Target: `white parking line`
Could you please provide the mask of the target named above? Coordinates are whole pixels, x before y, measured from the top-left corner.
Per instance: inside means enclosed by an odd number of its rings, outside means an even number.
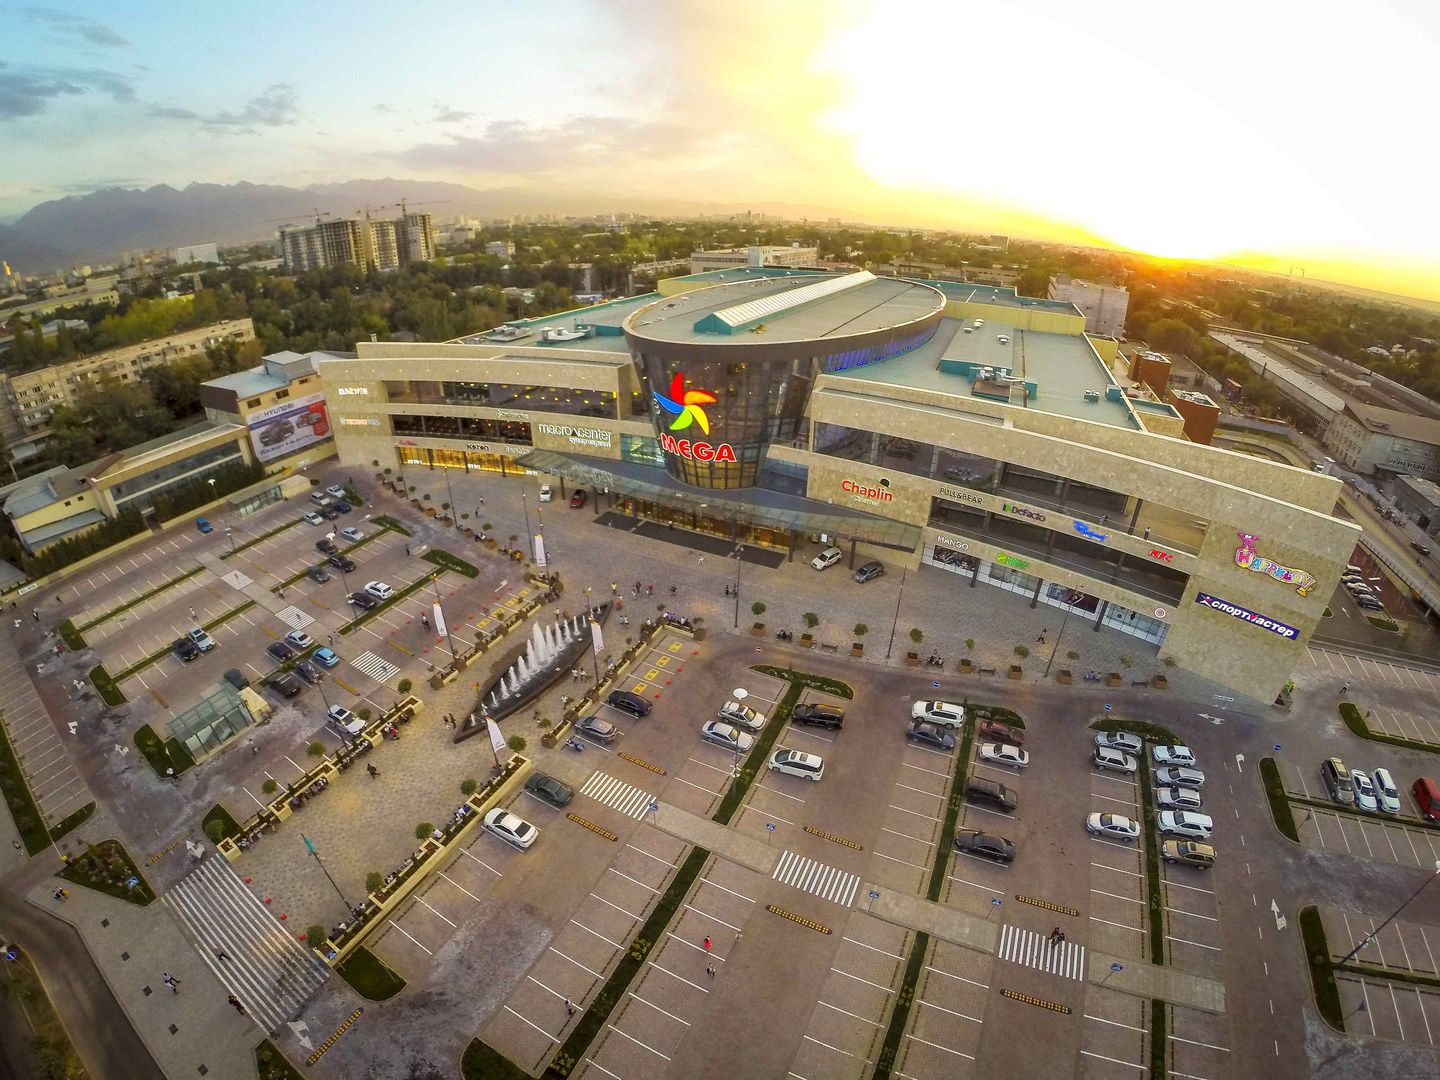
[[[427,948],[401,927],[398,923],[391,919],[388,924],[401,933],[424,951],[430,956],[434,955],[432,951]]]
[[[920,1038],[914,1035],[907,1035],[906,1038],[966,1059],[972,1061],[976,1060],[973,1056]]]
[[[596,894],[592,892],[588,895],[593,898],[636,921],[641,921],[641,916],[636,915]]]
[[[627,842],[625,845],[627,849],[632,850],[672,869],[677,869],[677,864],[664,859],[642,848]]]
[[[933,822],[940,822],[942,819],[938,817],[907,809],[893,804],[889,804],[889,808],[908,814],[921,817]]]
[[[873,1027],[880,1027],[879,1023],[835,1006],[823,1000],[817,1000],[817,1004],[826,1007],[867,1024]]]
[[[555,1036],[541,1028],[507,1005],[501,1005],[505,1010],[536,1031],[546,1036],[547,1040],[551,1042],[555,1042]]]
[[[474,861],[478,863],[497,877],[503,876],[502,872],[495,869],[476,856],[467,849],[461,849],[461,853],[466,855]]]
[[[551,951],[588,973],[592,974],[595,978],[600,979],[605,978],[599,972],[595,972],[587,966],[576,960],[552,945],[550,951]]]
[[[629,991],[628,996],[633,999],[642,1003],[670,1018],[679,1022],[688,1027],[692,1026],[690,1022],[685,1020],[641,997],[637,994]]]
[[[657,963],[652,961],[651,968],[671,976],[704,993],[710,993],[709,989],[693,982],[681,976]]]
[[[757,903],[754,899],[728,888],[708,878],[701,878],[701,883],[710,885],[738,898],[751,903]]]
[[[842,940],[879,953],[890,957],[898,961],[906,959],[903,956],[895,954],[852,938],[842,935]]]
[[[923,768],[924,767],[901,761],[902,766],[942,778],[948,781],[950,778],[950,773],[946,772]]]
[[[975,1017],[939,1006],[933,1003],[922,999],[919,1004],[928,1007],[933,1008],[952,1016],[968,1020],[978,1024],[983,1023],[983,1021]]]
[[[1142,1071],[1148,1070],[1148,1065],[1136,1063],[1110,1057],[1100,1054],[1081,1049],[1080,1053],[1085,1056],[1113,1063],[1122,1065]],[[1172,1070],[1171,1075],[1176,1075]]]
[[[652,887],[617,870],[613,866],[606,868],[611,872],[643,888],[652,893],[658,893],[659,889]]]
[[[691,911],[720,925],[732,930],[739,930],[738,926],[710,914],[687,903],[683,905],[685,909]]]
[[[931,973],[939,975],[987,990],[989,989],[989,985],[927,965],[925,970]]]

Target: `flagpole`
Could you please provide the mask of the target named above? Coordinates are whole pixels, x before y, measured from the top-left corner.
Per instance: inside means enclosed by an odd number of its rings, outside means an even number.
[[[310,853],[317,863],[344,904],[347,912],[353,911],[353,909],[319,856],[314,844],[302,833],[302,840]]]

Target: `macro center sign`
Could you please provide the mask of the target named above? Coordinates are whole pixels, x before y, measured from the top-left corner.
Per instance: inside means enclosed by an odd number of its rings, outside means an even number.
[[[1204,592],[1199,592],[1196,596],[1196,602],[1212,609],[1253,624],[1287,639],[1298,638],[1299,631],[1295,628],[1224,600]]]
[[[571,444],[606,449],[611,448],[613,436],[610,431],[596,428],[578,428],[573,426],[538,423],[534,428],[539,433],[565,439]]]

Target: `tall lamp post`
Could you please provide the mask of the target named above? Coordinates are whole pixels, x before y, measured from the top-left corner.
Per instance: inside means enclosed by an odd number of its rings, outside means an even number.
[[[742,556],[745,549],[744,544],[738,544],[734,552],[736,560],[736,578],[734,594],[735,600],[735,608],[734,627],[738,629],[738,624],[740,605],[740,582],[741,568],[743,561]]]
[[[1358,944],[1345,956],[1336,962],[1335,966],[1343,965],[1353,958],[1356,954],[1377,937],[1381,930],[1404,911],[1420,894],[1428,886],[1440,875],[1440,860],[1435,860],[1435,871],[1389,916],[1377,927],[1363,936]]]
[[[1054,660],[1058,652],[1073,604],[1077,602],[1083,594],[1077,591],[1071,591],[1067,598],[1065,611],[1060,628],[1043,676],[1048,678]]]
[[[531,545],[531,531],[530,520],[528,514],[528,501],[526,492],[522,489],[522,508],[524,513],[525,527],[525,533],[527,545]]]
[[[593,606],[591,600],[591,588],[587,586],[584,592],[586,600],[587,622],[587,631],[591,633],[592,639],[589,651],[592,658],[592,671],[597,687],[598,685],[598,664],[597,653],[594,647],[593,632],[589,625],[595,618]]]
[[[435,596],[435,607],[443,614],[443,610],[440,606],[441,602],[441,596],[438,589],[438,571],[429,575]],[[448,620],[445,620],[445,638],[452,657],[452,664],[458,665]]]
[[[447,494],[449,502],[449,506],[446,512],[451,519],[457,533],[460,531],[459,520],[459,513],[455,502],[449,474],[449,469],[445,467],[444,474],[447,490]]]
[[[887,645],[886,660],[890,659],[892,652],[894,639],[898,623],[898,617],[903,597],[903,593],[908,567],[902,567],[902,577],[897,599],[890,637]]]

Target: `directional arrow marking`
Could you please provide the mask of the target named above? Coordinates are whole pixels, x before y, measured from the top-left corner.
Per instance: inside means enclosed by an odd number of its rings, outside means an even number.
[[[288,1022],[288,1026],[292,1029],[301,1045],[308,1051],[313,1050],[313,1044],[310,1039],[308,1025],[302,1020]]]
[[[1242,753],[1237,753],[1235,756],[1237,771],[1243,772],[1243,767],[1245,760],[1245,755]]]
[[[1270,906],[1275,919],[1277,930],[1282,930],[1286,928],[1287,924],[1287,920],[1281,913],[1277,902],[1273,898]]]

